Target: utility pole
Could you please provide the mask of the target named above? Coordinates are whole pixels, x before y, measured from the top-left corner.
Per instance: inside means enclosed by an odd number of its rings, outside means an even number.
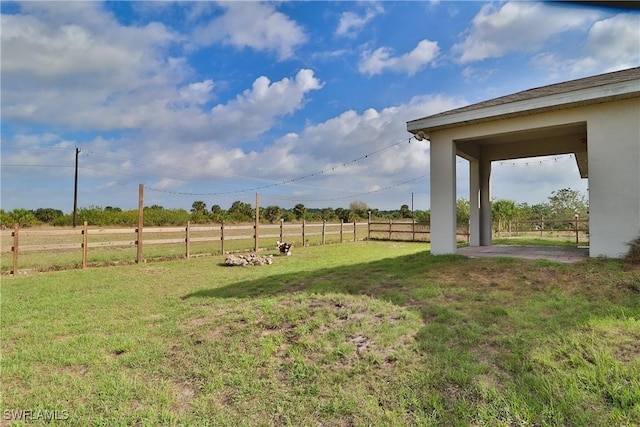
[[[76,146],[75,159],[75,172],[74,193],[74,197],[73,220],[73,227],[75,228],[77,225],[77,204],[78,182],[78,160],[79,154],[81,150],[77,147]]]

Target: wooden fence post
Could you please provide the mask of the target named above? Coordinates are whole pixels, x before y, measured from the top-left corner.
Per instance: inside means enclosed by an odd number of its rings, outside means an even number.
[[[223,254],[225,253],[224,246],[224,240],[225,242],[224,235],[224,220],[222,220],[221,223],[221,254],[225,255]]]
[[[303,218],[302,225],[302,246],[305,247],[305,222],[306,222]]]
[[[284,228],[283,226],[284,222],[284,218],[281,218],[280,221],[280,242],[284,242]]]
[[[340,224],[340,243],[343,243],[343,227],[344,223],[341,219]]]
[[[367,235],[367,239],[370,240],[371,238],[371,211],[368,211],[368,224]]]
[[[84,220],[82,235],[83,233],[82,254],[82,267],[83,269],[87,267],[88,247],[88,222]]]
[[[358,241],[357,240],[357,232],[356,221],[353,222],[354,227],[353,232],[354,242]]]
[[[392,219],[389,219],[389,227],[388,236],[388,240],[391,241],[392,235]]]
[[[415,218],[412,217],[412,241],[414,242],[416,241],[415,232],[416,234],[415,225],[416,225]]]
[[[541,217],[540,235],[541,237],[543,236],[544,226],[544,217]]]
[[[190,259],[190,221],[187,221],[185,232],[185,252],[186,250],[185,255],[186,259]]]
[[[579,217],[577,213],[575,216],[575,233],[576,245],[580,244],[579,243],[579,229],[578,225]]]
[[[18,272],[18,263],[19,241],[19,224],[15,222],[14,226],[13,237],[13,261],[12,274],[17,276]]]
[[[136,263],[143,263],[143,219],[144,215],[143,211],[144,207],[144,185],[139,183],[139,193],[138,216],[137,241],[137,256]]]
[[[259,249],[259,212],[260,208],[259,203],[259,193],[256,193],[256,197],[255,218],[255,235],[254,240],[255,238],[255,246],[254,244],[255,252],[257,253]]]
[[[322,229],[322,245],[325,245],[325,238],[326,224],[326,220],[323,220]]]

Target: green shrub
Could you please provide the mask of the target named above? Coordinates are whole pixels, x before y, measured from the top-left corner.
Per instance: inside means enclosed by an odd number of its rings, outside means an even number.
[[[13,227],[16,223],[21,227],[28,227],[33,226],[39,223],[38,219],[31,210],[23,209],[15,209],[10,212],[1,211],[1,221],[3,226],[8,227]]]
[[[635,263],[640,263],[640,235],[628,243],[629,249],[625,257],[626,260]]]

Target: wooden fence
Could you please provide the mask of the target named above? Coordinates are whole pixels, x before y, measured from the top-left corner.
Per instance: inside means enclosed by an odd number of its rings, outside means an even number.
[[[368,239],[387,240],[420,241],[430,242],[431,232],[429,223],[417,222],[414,220],[394,220],[390,219],[385,221],[368,220]],[[457,240],[460,242],[469,242],[469,228],[468,224],[459,224],[457,228]]]
[[[305,222],[286,224],[282,220],[279,224],[228,225],[224,223],[213,225],[193,225],[189,222],[183,227],[106,228],[102,227],[89,227],[86,221],[80,229],[20,229],[17,224],[12,231],[3,231],[3,244],[0,252],[12,252],[11,273],[16,274],[19,269],[20,254],[31,252],[39,252],[81,250],[81,268],[87,268],[89,249],[135,247],[136,263],[145,262],[144,254],[146,246],[161,245],[184,245],[183,257],[191,258],[193,245],[199,243],[215,243],[208,247],[208,253],[226,253],[237,250],[252,250],[258,251],[267,247],[275,248],[275,240],[291,242],[296,246],[333,243],[363,239],[368,228],[368,223],[309,223]],[[23,244],[24,239],[40,242],[37,244]],[[266,246],[261,246],[261,239],[268,239]],[[245,241],[239,245],[232,245],[233,241]],[[8,245],[8,232],[11,239]]]
[[[500,224],[496,223],[494,234],[498,237],[516,237],[522,235],[529,235],[543,237],[548,236],[552,237],[554,236],[559,237],[574,238],[576,244],[580,244],[582,235],[582,242],[587,243],[589,236],[588,218],[582,218],[576,217],[572,219],[548,219],[542,218],[538,220],[515,220]]]
[[[81,268],[87,268],[90,249],[133,248],[132,260],[138,263],[145,262],[145,252],[151,252],[150,246],[172,245],[174,251],[172,255],[187,258],[203,254],[223,253],[251,250],[257,251],[267,248],[275,248],[275,240],[291,242],[298,247],[313,244],[342,243],[366,238],[378,240],[430,241],[430,227],[428,223],[403,220],[371,220],[360,223],[309,223],[305,221],[297,223],[262,224],[258,222],[251,224],[237,224],[193,225],[188,222],[185,227],[150,227],[118,228],[91,227],[85,222],[81,228],[67,229],[21,229],[16,225],[12,231],[2,231],[2,245],[0,249],[3,254],[11,252],[11,272],[15,274],[19,269],[20,254],[34,253],[40,254],[55,251],[81,251]],[[494,235],[498,237],[528,235],[575,237],[576,245],[580,242],[579,235],[583,234],[588,237],[588,219],[574,219],[568,220],[554,220],[516,221],[497,225]],[[458,225],[457,238],[458,242],[469,242],[469,224]],[[200,253],[194,253],[192,249],[197,246]],[[150,254],[151,258],[166,255]],[[3,255],[3,269],[7,268],[5,260]]]

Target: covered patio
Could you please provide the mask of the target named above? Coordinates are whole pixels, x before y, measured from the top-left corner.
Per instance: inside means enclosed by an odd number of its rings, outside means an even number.
[[[472,258],[501,257],[507,257],[529,259],[543,259],[556,262],[565,263],[572,263],[584,260],[590,257],[588,248],[582,247],[537,246],[496,245],[490,246],[471,246],[459,248],[457,253]]]
[[[407,129],[419,139],[429,139],[431,144],[431,241],[433,254],[456,253],[456,155],[469,161],[470,247],[492,246],[491,189],[491,165],[493,161],[573,153],[581,177],[589,180],[589,219],[590,241],[589,256],[622,257],[627,249],[627,243],[640,233],[640,67],[532,89],[407,122]]]

